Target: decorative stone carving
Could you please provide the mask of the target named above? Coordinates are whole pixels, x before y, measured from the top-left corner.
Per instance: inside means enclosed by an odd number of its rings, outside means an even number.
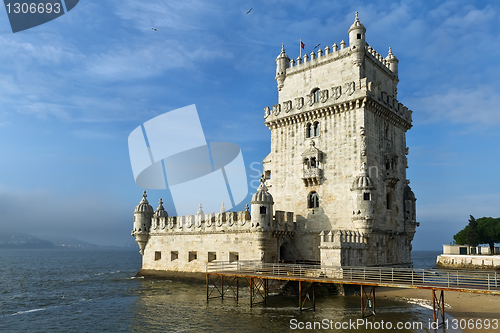
[[[361,148],[361,156],[366,156],[366,147],[367,149],[366,142],[366,135],[364,127],[360,127],[360,134],[361,140],[360,144]]]
[[[290,100],[291,101],[287,101],[283,103],[283,111],[286,113],[290,112],[292,108],[292,101]]]
[[[312,106],[314,103],[314,94],[308,94],[306,95],[307,101],[307,105]]]
[[[354,93],[355,89],[355,82],[350,82],[346,84],[346,94],[350,96],[351,95]]]
[[[276,116],[278,116],[281,110],[281,105],[279,104],[275,104],[277,105],[273,105],[273,114]]]
[[[321,102],[324,103],[328,100],[328,90],[321,90],[319,93],[319,97]]]
[[[336,99],[340,98],[340,97],[342,93],[341,86],[334,86],[336,87],[332,87],[332,98],[336,100]]]
[[[265,112],[264,119],[267,119],[269,117],[270,113],[270,109],[269,107],[265,107],[264,110]]]
[[[304,106],[304,98],[302,97],[297,97],[299,98],[295,98],[295,103],[297,107],[298,111],[299,110]]]

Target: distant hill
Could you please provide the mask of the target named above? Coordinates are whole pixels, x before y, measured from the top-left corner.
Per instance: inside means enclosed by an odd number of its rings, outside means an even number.
[[[72,237],[69,237],[61,235],[45,235],[43,237],[51,242],[57,246],[63,247],[80,248],[97,248],[101,247],[101,246],[83,241]]]
[[[51,242],[46,240],[40,239],[31,235],[23,233],[11,233],[7,234],[0,234],[0,248],[29,248],[36,249],[53,248],[57,247]]]

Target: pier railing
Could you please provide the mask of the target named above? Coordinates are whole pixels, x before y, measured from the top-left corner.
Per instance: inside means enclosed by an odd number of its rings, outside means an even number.
[[[433,269],[421,269],[378,267],[345,267],[299,264],[264,263],[256,261],[247,261],[225,262],[217,261],[207,263],[206,270],[208,274],[219,274],[245,276],[255,276],[265,278],[279,278],[292,279],[299,278],[304,280],[332,282],[335,280],[339,283],[360,284],[414,288],[431,288],[482,292],[487,291],[500,294],[500,273],[494,272],[462,271],[453,271]]]

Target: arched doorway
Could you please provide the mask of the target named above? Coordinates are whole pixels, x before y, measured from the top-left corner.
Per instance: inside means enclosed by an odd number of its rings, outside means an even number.
[[[279,262],[282,263],[293,263],[295,260],[295,258],[292,252],[291,251],[291,246],[288,242],[284,242],[280,247],[280,251]]]

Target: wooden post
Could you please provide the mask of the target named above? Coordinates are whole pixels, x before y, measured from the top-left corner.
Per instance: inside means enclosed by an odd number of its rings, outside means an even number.
[[[313,291],[313,308],[315,311],[315,287],[316,283],[314,281],[313,283],[312,289]]]
[[[299,281],[299,308],[301,312],[302,310],[302,293],[301,286],[301,282],[299,279],[298,283]]]
[[[236,276],[236,300],[238,303],[239,297],[239,280]]]
[[[221,298],[224,299],[224,275],[221,275]]]
[[[253,304],[253,280],[250,276],[249,280],[250,278],[250,305],[252,308]]]
[[[361,299],[361,310],[362,318],[364,318],[364,294],[363,285],[360,285],[361,291],[360,289]]]

